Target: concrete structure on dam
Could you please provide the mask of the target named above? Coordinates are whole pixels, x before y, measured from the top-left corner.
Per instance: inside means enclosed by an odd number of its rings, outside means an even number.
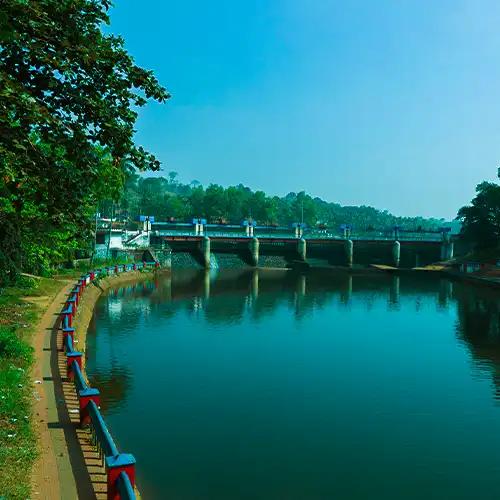
[[[168,259],[175,263],[175,255],[185,255],[192,261],[192,266],[179,266],[184,267],[197,266],[207,268],[246,266],[257,267],[313,267],[336,266],[348,267],[381,264],[394,267],[409,268],[427,265],[436,262],[453,258],[453,242],[425,241],[350,240],[333,239],[251,238],[240,238],[196,236],[156,236],[152,238],[151,244],[159,260]],[[224,265],[230,261],[233,265]]]
[[[289,227],[276,227],[203,224],[198,218],[194,224],[164,223],[149,224],[139,231],[125,232],[120,236],[115,230],[109,231],[110,239],[103,233],[96,248],[98,256],[102,256],[105,249],[108,257],[132,256],[137,260],[154,258],[167,267],[180,268],[273,267],[282,268],[337,267],[349,268],[376,264],[400,268],[412,268],[454,258],[454,238],[448,230],[408,232],[396,228],[355,234],[344,227],[340,235],[319,231],[304,232],[300,224]]]

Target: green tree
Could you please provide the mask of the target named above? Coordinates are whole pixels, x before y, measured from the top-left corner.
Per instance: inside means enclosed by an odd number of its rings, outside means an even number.
[[[204,202],[204,215],[209,219],[215,220],[227,216],[226,208],[227,204],[224,187],[216,184],[210,184],[205,191]]]
[[[107,12],[110,7],[109,0],[3,0],[0,4],[0,226],[3,236],[0,240],[0,276],[13,276],[17,268],[27,265],[34,270],[50,260],[56,243],[59,249],[74,249],[89,233],[98,200],[103,197],[118,198],[125,179],[124,160],[138,170],[159,169],[160,163],[153,155],[134,143],[133,136],[138,109],[151,98],[163,103],[169,96],[150,71],[140,68],[126,51],[122,38],[101,32],[101,25],[110,23]]]
[[[500,185],[489,182],[482,182],[476,188],[476,195],[469,206],[462,207],[458,212],[457,219],[462,222],[462,227],[461,234],[464,239],[473,243],[481,249],[498,247],[500,240]]]

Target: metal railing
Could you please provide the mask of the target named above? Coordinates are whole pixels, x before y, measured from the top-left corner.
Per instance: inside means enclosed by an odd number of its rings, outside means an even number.
[[[286,238],[293,239],[299,239],[299,236],[294,235],[292,231],[279,233],[277,232],[270,233],[255,231],[252,237],[242,232],[228,232],[211,230],[207,230],[200,234],[193,231],[161,230],[158,233],[158,237],[181,237],[198,238],[206,236],[213,238],[226,238],[248,240],[253,237],[265,239],[282,239]],[[414,241],[437,242],[443,241],[443,237],[441,233],[400,233],[397,238],[393,235],[387,234],[361,232],[357,233],[354,232],[350,234],[349,239],[356,241],[363,241],[367,240],[378,241],[394,241],[395,239],[402,241]],[[343,240],[347,239],[339,234],[307,231],[301,237],[305,239],[338,240]]]
[[[120,453],[99,409],[100,395],[99,390],[89,386],[81,367],[82,353],[74,349],[74,328],[72,328],[72,319],[76,313],[83,293],[87,285],[99,277],[119,274],[125,272],[159,266],[158,262],[144,262],[140,264],[124,264],[95,270],[81,277],[70,293],[60,314],[60,327],[63,333],[63,349],[66,353],[68,378],[74,382],[79,404],[80,425],[90,427],[91,441],[95,447],[106,469],[108,492],[108,499],[119,499],[132,500],[136,498],[134,490],[135,476],[135,458],[131,454]]]
[[[136,498],[135,492],[130,480],[129,476],[125,472],[121,472],[118,479],[118,492],[122,500],[132,500]]]
[[[89,413],[91,421],[91,425],[90,426],[94,443],[98,450],[99,454],[102,458],[118,456],[119,452],[115,443],[97,406],[94,401],[89,401]]]

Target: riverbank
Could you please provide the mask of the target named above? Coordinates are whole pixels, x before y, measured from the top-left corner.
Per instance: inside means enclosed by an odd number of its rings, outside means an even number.
[[[62,337],[58,328],[58,316],[67,295],[74,284],[73,281],[60,291],[46,310],[37,328],[35,347],[35,364],[33,372],[34,380],[38,385],[38,396],[35,406],[35,413],[40,446],[40,455],[33,470],[32,481],[32,490],[36,498],[105,498],[105,481],[103,484],[103,471],[94,448],[91,444],[88,431],[78,429],[79,418],[78,403],[72,382],[66,380],[66,361],[62,346]],[[96,301],[104,291],[113,286],[150,279],[154,274],[150,272],[135,271],[94,281],[87,288],[81,299],[74,321],[75,333],[75,343],[80,351],[85,352],[86,333]]]

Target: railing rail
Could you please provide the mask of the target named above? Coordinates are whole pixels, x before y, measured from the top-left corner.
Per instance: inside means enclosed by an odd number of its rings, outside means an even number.
[[[81,369],[78,363],[77,362],[73,362],[73,364],[72,368],[74,372],[74,382],[76,387],[78,391],[83,391],[90,388],[87,383],[84,377]]]
[[[117,488],[121,499],[124,500],[134,500],[136,497],[134,490],[129,477],[125,472],[121,472],[118,478],[117,484]]]
[[[108,492],[107,497],[114,500],[120,499],[131,500],[137,498],[134,491],[135,475],[135,459],[131,454],[120,453],[99,409],[100,397],[99,390],[89,386],[82,369],[82,353],[75,350],[73,335],[72,319],[75,315],[80,304],[80,299],[87,285],[102,275],[116,275],[122,272],[134,271],[138,269],[155,268],[159,267],[158,262],[145,262],[141,264],[123,264],[92,271],[80,278],[69,294],[64,307],[60,314],[60,328],[63,333],[63,349],[66,353],[68,378],[73,380],[79,401],[80,426],[89,426],[93,443],[97,450],[106,468]]]
[[[91,420],[91,428],[97,442],[105,457],[119,456],[119,452],[117,447],[96,404],[92,400],[89,404],[89,413]]]
[[[252,237],[244,233],[240,233],[228,231],[218,231],[207,229],[202,234],[191,231],[159,230],[156,236],[161,238],[178,237],[190,238],[198,240],[204,236],[215,238],[227,238],[244,240],[248,240],[254,237],[261,239],[278,239],[287,238],[292,240],[301,238],[290,231],[286,232],[255,232]],[[374,241],[392,241],[396,240],[405,241],[415,241],[438,242],[443,240],[443,235],[440,233],[428,233],[424,232],[420,233],[399,233],[397,237],[390,234],[363,232],[352,232],[348,238],[355,241],[373,240]],[[308,231],[303,234],[302,238],[306,239],[321,239],[326,241],[333,240],[346,240],[344,236],[328,232],[318,232]]]

